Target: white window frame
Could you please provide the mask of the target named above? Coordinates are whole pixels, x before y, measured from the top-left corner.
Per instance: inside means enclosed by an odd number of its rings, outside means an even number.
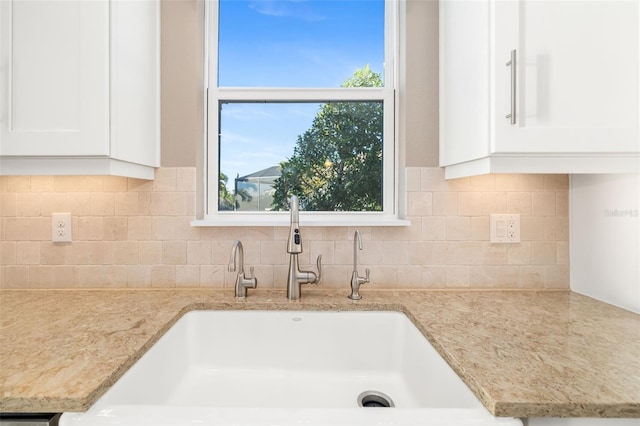
[[[219,107],[221,101],[239,102],[313,102],[322,103],[332,101],[383,101],[383,212],[300,212],[300,224],[310,226],[407,226],[409,221],[400,220],[398,212],[398,174],[397,87],[399,40],[398,4],[401,0],[385,0],[385,52],[384,87],[376,88],[257,88],[217,87],[218,35],[217,26],[220,0],[207,0],[205,4],[205,115],[204,182],[203,219],[192,222],[194,226],[287,226],[289,222],[289,212],[254,212],[218,211],[219,153],[218,149]]]

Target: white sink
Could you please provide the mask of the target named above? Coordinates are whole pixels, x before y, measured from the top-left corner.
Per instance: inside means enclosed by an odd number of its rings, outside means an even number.
[[[489,425],[522,426],[520,419],[492,417],[404,314],[396,312],[238,311],[191,311],[182,318],[106,393],[85,413],[65,413],[61,419],[61,426],[116,425],[306,425]],[[358,398],[363,392],[390,397],[394,408],[360,407]]]

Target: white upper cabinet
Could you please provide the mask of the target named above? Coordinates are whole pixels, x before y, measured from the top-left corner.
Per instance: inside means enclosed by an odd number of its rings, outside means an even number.
[[[446,167],[447,178],[494,172],[559,173],[623,173],[640,171],[640,2],[636,0],[557,0],[551,1],[529,0],[442,0],[440,6],[440,164]]]
[[[0,2],[0,154],[0,174],[110,174],[153,179],[154,167],[159,166],[160,128],[160,2],[124,0],[118,1],[43,1],[8,0]]]

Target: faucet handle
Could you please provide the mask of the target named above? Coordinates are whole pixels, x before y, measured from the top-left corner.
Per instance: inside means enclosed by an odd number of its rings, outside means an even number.
[[[250,274],[249,279],[253,280],[255,278],[254,273],[254,266],[250,266]]]
[[[370,281],[370,269],[368,268],[366,268],[365,273],[366,271],[366,276],[364,282],[362,283],[369,283]]]
[[[317,269],[318,271],[315,280],[310,284],[317,284],[319,283],[321,279],[322,263],[321,258],[322,260],[322,255],[318,255],[316,263]]]

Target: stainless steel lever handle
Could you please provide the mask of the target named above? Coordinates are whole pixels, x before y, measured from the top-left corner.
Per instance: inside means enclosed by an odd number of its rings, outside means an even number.
[[[517,89],[516,80],[517,73],[516,70],[516,49],[511,50],[511,55],[510,59],[506,64],[507,67],[510,67],[510,113],[504,117],[510,119],[510,124],[515,126],[516,122],[516,87]]]

